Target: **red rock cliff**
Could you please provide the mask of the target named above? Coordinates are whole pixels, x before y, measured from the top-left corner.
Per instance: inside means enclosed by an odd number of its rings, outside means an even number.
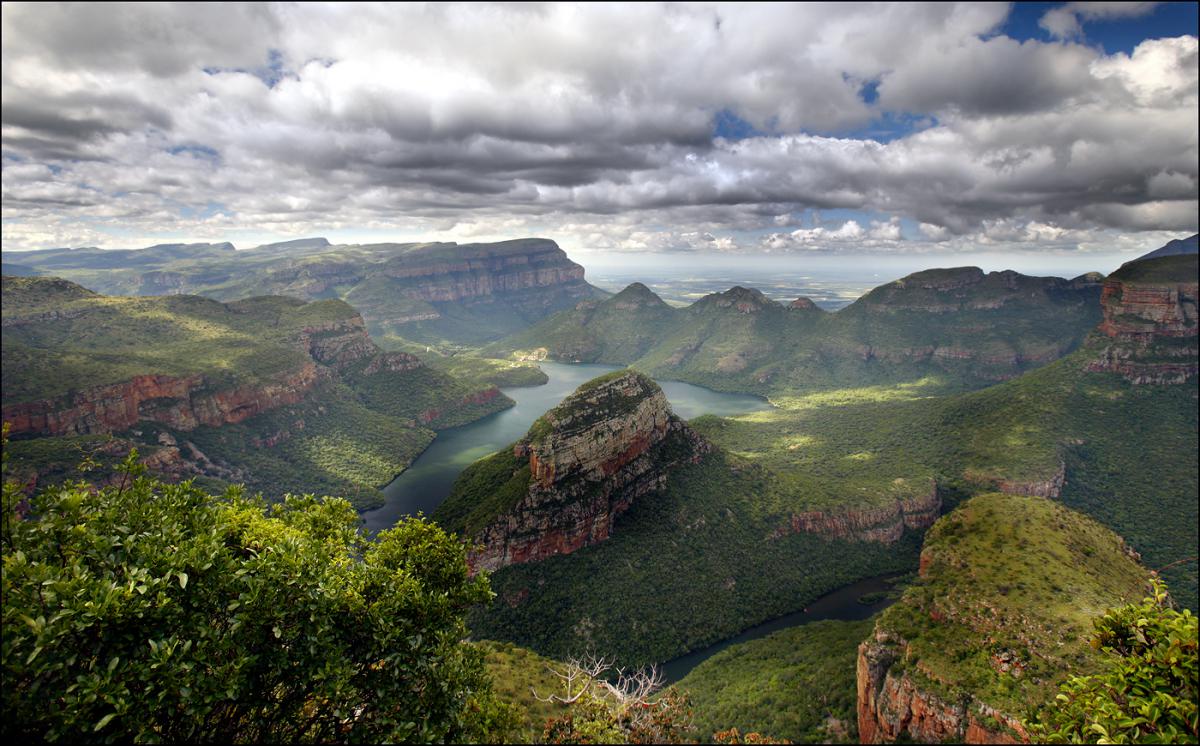
[[[1197,339],[1197,299],[1200,295],[1200,286],[1196,274],[1196,259],[1192,257],[1174,256],[1132,262],[1124,266],[1105,281],[1102,293],[1103,320],[1098,329],[1098,336],[1104,343],[1099,356],[1088,366],[1088,370],[1118,373],[1134,384],[1178,384],[1195,377],[1200,369]]]
[[[924,493],[887,501],[883,504],[872,508],[826,511],[810,511],[791,515],[789,523],[775,530],[769,538],[775,539],[793,533],[815,533],[831,538],[871,541],[888,544],[898,541],[906,529],[922,530],[932,525],[940,515],[941,500],[937,493],[936,485],[931,479]]]
[[[493,570],[508,565],[539,560],[559,554],[566,554],[609,538],[616,519],[638,498],[663,487],[673,466],[697,459],[712,447],[670,412],[666,398],[656,384],[638,373],[629,372],[595,385],[587,384],[536,423],[526,438],[515,446],[514,455],[528,461],[531,476],[526,494],[511,510],[496,518],[473,538],[483,547],[468,554],[472,568]]]

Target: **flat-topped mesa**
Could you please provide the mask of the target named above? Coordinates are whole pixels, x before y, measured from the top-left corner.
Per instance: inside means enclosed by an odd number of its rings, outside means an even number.
[[[604,541],[611,535],[616,520],[636,499],[663,488],[673,467],[697,460],[712,447],[673,414],[658,384],[638,373],[624,369],[596,379],[584,385],[534,424],[525,438],[514,445],[511,456],[503,453],[478,463],[465,472],[447,503],[434,517],[453,528],[471,534],[476,547],[467,555],[473,569],[494,570],[507,565],[537,561]],[[482,492],[494,494],[518,479],[512,505],[481,516],[476,506],[462,504],[462,484],[475,478],[474,472],[501,458],[507,466]],[[447,516],[456,513],[462,522]]]
[[[591,290],[584,281],[584,268],[569,259],[554,241],[546,239],[520,239],[490,244],[471,244],[459,246],[441,246],[401,254],[387,261],[382,273],[391,278],[413,282],[403,291],[407,296],[427,302],[462,301],[537,288],[560,286],[577,289],[580,300],[592,296]]]
[[[920,271],[874,289],[846,309],[851,312],[890,313],[910,311],[945,314],[969,310],[994,310],[1011,303],[1019,304],[1061,302],[1074,299],[1079,303],[1094,303],[1100,286],[1097,275],[1083,275],[1072,280],[1055,277],[1033,277],[1009,270],[985,273],[979,267],[960,267]]]
[[[1135,260],[1124,265],[1105,280],[1101,298],[1103,320],[1098,329],[1105,342],[1101,355],[1088,366],[1088,370],[1115,372],[1136,384],[1180,384],[1198,375],[1197,300],[1200,295],[1197,254],[1187,254],[1167,254],[1155,258]]]

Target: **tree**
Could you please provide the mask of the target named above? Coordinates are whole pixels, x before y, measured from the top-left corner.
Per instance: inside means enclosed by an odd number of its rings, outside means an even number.
[[[1062,685],[1055,701],[1043,709],[1031,730],[1037,739],[1053,743],[1195,743],[1198,739],[1197,697],[1198,693],[1197,618],[1187,610],[1174,610],[1164,582],[1153,576],[1149,595],[1140,603],[1110,610],[1096,622],[1091,645],[1107,654],[1104,670],[1096,675],[1073,677]]]
[[[570,705],[571,709],[566,714],[548,722],[543,737],[547,743],[680,743],[691,724],[692,715],[687,698],[673,689],[660,692],[663,682],[662,673],[655,667],[626,672],[624,668],[615,668],[607,659],[589,656],[584,658],[571,658],[565,664],[549,669],[562,682],[563,694],[532,694],[539,700]]]
[[[99,490],[82,483],[44,490],[26,503],[15,485],[3,486],[3,736],[37,740],[282,742],[287,741],[485,741],[514,722],[511,711],[491,697],[481,653],[464,643],[466,609],[491,597],[487,579],[470,576],[461,545],[437,526],[420,518],[406,520],[369,542],[360,535],[356,513],[346,500],[293,497],[271,507],[234,489],[213,497],[187,483],[171,485],[140,477],[135,452],[125,463],[122,482]]]

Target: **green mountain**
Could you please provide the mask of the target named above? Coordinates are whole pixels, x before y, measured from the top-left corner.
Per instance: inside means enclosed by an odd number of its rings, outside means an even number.
[[[194,477],[244,483],[273,497],[289,491],[345,494],[361,508],[381,500],[378,489],[406,467],[432,440],[435,429],[457,425],[512,404],[494,386],[472,387],[402,352],[383,353],[368,337],[362,317],[342,300],[307,302],[285,297],[258,297],[226,304],[199,296],[131,297],[103,296],[59,278],[3,278],[3,420],[11,426],[13,469],[29,482],[70,476],[88,455],[108,466],[135,445],[150,468],[176,478]]]
[[[976,496],[939,521],[927,534],[918,578],[897,603],[884,611],[858,653],[857,678],[860,741],[870,743],[908,738],[918,742],[1005,742],[1003,738],[1022,738],[1029,715],[1054,699],[1058,685],[1069,675],[1090,674],[1099,668],[1100,655],[1089,646],[1093,621],[1111,607],[1138,600],[1143,596],[1150,575],[1119,536],[1082,515],[1042,497],[990,493]]]
[[[893,479],[879,492],[821,506],[750,459],[712,447],[671,414],[657,385],[635,372],[618,371],[586,383],[533,426],[524,440],[467,468],[433,519],[471,538],[474,566],[488,568],[498,601],[472,618],[473,631],[480,637],[510,641],[558,659],[591,650],[614,656],[621,665],[661,661],[728,637],[746,627],[793,610],[848,582],[914,566],[920,530],[935,520],[940,503],[930,479]]]
[[[3,259],[24,274],[32,273],[62,277],[103,293],[126,295],[199,294],[225,301],[264,295],[288,295],[307,300],[343,298],[361,312],[373,337],[390,349],[401,349],[407,341],[428,345],[482,344],[523,329],[550,314],[606,294],[585,282],[583,268],[571,261],[552,240],[530,238],[487,244],[422,243],[331,246],[323,237],[265,245],[237,252],[231,244],[170,244],[135,250],[64,249],[4,253]]]
[[[1012,272],[989,273],[970,267],[920,272],[877,288],[838,313],[826,313],[804,298],[785,306],[770,300],[756,290],[739,287],[707,296],[683,310],[669,307],[642,285],[632,285],[617,296],[562,312],[518,334],[484,348],[484,355],[627,364],[661,377],[683,380],[715,388],[768,394],[911,382],[928,378],[943,391],[976,388],[1013,377],[1073,350],[1100,319],[1101,276],[1089,274],[1073,280],[1031,277]]]

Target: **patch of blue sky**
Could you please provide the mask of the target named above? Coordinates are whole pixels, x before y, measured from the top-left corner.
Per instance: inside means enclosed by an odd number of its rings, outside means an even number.
[[[1199,3],[1194,2],[1163,2],[1141,16],[1095,19],[1079,17],[1084,43],[1100,46],[1108,54],[1119,52],[1130,54],[1143,40],[1198,34]],[[1006,22],[996,31],[1021,41],[1032,39],[1050,43],[1055,39],[1038,24],[1047,11],[1064,6],[1066,3],[1036,2],[1019,2],[1014,4]]]
[[[289,77],[299,79],[296,74],[285,67],[282,51],[273,48],[268,50],[266,65],[252,68],[235,67],[231,68],[210,66],[201,68],[203,72],[209,75],[214,75],[231,72],[236,72],[248,74],[258,78],[269,88],[273,89],[280,81]]]
[[[179,210],[180,217],[187,219],[207,219],[215,216],[219,214],[223,215],[232,216],[232,212],[226,204],[214,201],[210,201],[202,206],[184,205],[180,205]]]
[[[173,155],[191,155],[192,157],[204,160],[209,160],[215,163],[219,163],[221,159],[220,152],[208,146],[196,144],[192,145],[181,145],[168,148],[166,151]]]

